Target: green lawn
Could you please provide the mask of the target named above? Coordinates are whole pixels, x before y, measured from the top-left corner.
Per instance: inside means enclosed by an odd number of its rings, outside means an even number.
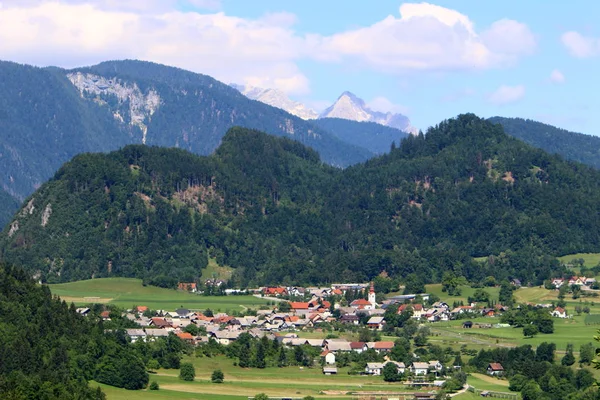
[[[584,265],[588,267],[594,267],[600,263],[600,253],[578,253],[576,254],[566,255],[558,258],[558,260],[564,263],[568,263],[572,260],[582,258],[584,261]]]
[[[442,291],[442,284],[428,284],[430,285],[425,285],[426,293],[433,294],[437,295],[441,300],[447,303],[452,306],[453,302],[459,301],[463,301],[466,306],[467,302],[469,296],[473,296],[474,292],[478,290],[467,285],[460,287],[461,291],[461,296],[451,296],[447,293]],[[482,289],[489,293],[492,300],[497,301],[499,293],[499,287],[486,287]]]
[[[339,375],[327,376],[323,375],[320,367],[310,368],[301,368],[297,367],[254,369],[242,368],[233,365],[233,360],[220,356],[212,358],[187,358],[182,361],[192,361],[196,370],[196,379],[192,382],[183,382],[178,377],[179,370],[160,370],[150,376],[150,381],[157,381],[160,387],[160,391],[131,391],[100,385],[107,395],[107,400],[142,399],[216,399],[229,400],[246,399],[250,396],[263,392],[271,396],[285,396],[302,397],[310,395],[317,398],[347,400],[354,396],[345,396],[346,392],[361,391],[410,391],[400,384],[383,382],[382,377],[360,376],[348,375],[345,368],[339,369]],[[210,382],[210,376],[215,369],[221,369],[225,377],[224,384],[214,384]],[[337,395],[321,395],[320,391],[338,391]],[[92,386],[99,385],[95,382]]]
[[[584,325],[584,316],[576,316],[570,319],[554,319],[555,332],[551,334],[539,334],[533,338],[524,338],[521,328],[498,328],[484,329],[474,328],[468,329],[462,328],[462,321],[452,321],[448,323],[435,323],[430,325],[434,332],[441,335],[430,340],[445,340],[444,344],[451,345],[452,340],[459,344],[466,344],[471,348],[492,347],[500,345],[509,347],[526,344],[530,344],[535,347],[543,342],[552,342],[556,344],[558,351],[565,351],[567,343],[573,343],[576,353],[581,345],[590,342],[594,342],[593,338],[597,333],[600,325]],[[474,322],[495,323],[499,319],[491,318],[472,319]]]
[[[180,307],[196,310],[202,310],[209,308],[215,311],[240,311],[247,307],[258,308],[262,305],[266,305],[268,301],[252,296],[205,296],[151,286],[143,286],[141,280],[126,278],[102,278],[61,284],[49,285],[52,293],[59,296],[68,302],[72,302],[79,306],[91,303],[111,303],[128,309],[134,305],[143,305],[155,309],[173,310]]]

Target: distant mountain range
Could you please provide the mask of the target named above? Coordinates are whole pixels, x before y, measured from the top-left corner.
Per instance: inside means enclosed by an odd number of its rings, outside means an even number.
[[[275,89],[266,89],[243,85],[231,84],[231,86],[237,89],[248,98],[259,101],[284,110],[303,119],[308,120],[330,118],[336,118],[359,122],[371,122],[400,130],[407,133],[418,133],[417,129],[411,126],[409,118],[399,113],[386,113],[374,111],[368,107],[364,101],[352,93],[347,91],[343,93],[339,97],[334,103],[320,114],[301,103],[290,99],[286,94],[279,90]]]
[[[0,61],[0,187],[21,201],[55,173],[62,163],[83,152],[104,152],[117,149],[128,144],[145,144],[182,148],[198,154],[207,155],[216,149],[226,131],[236,125],[258,129],[277,136],[285,136],[299,141],[317,150],[323,161],[342,168],[373,157],[373,152],[340,140],[341,134],[334,134],[281,110],[247,98],[231,87],[207,76],[152,63],[137,61],[111,61],[90,67],[71,70],[56,68],[40,68]]]
[[[41,68],[0,61],[0,225],[15,211],[16,206],[53,175],[63,163],[84,152],[107,152],[131,144],[144,144],[182,148],[200,155],[210,155],[219,145],[226,131],[233,126],[247,127],[296,140],[316,150],[324,162],[337,167],[344,167],[363,162],[378,154],[388,152],[393,141],[398,145],[411,129],[410,121],[404,115],[374,112],[359,98],[348,92],[343,93],[334,104],[320,115],[273,89],[240,88],[245,94],[208,76],[158,64],[139,61],[110,61],[95,66],[70,70],[52,67]],[[508,133],[533,145],[561,155],[569,160],[580,161],[600,169],[600,138],[566,131],[533,121],[495,117],[490,121],[502,124]]]
[[[292,100],[283,92],[277,89],[266,89],[250,86],[231,84],[231,86],[238,90],[247,97],[286,111],[289,113],[305,120],[312,120],[319,117],[318,113],[299,102]]]
[[[596,136],[572,132],[536,121],[518,118],[491,117],[488,121],[501,124],[506,133],[531,145],[542,149],[550,153],[558,154],[569,160],[583,163],[594,167],[600,170],[600,137]]]

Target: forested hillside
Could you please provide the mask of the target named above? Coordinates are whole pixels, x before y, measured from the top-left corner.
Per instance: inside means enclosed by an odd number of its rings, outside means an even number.
[[[503,126],[506,133],[531,145],[542,149],[550,153],[555,153],[560,155],[569,160],[580,162],[594,167],[600,170],[600,137],[586,134],[572,132],[539,122],[517,118],[494,117],[489,119],[492,123],[498,123]]]
[[[551,255],[599,251],[600,172],[584,165],[568,162],[507,136],[500,127],[472,115],[461,115],[429,129],[426,135],[409,136],[391,153],[341,171],[320,162],[318,154],[296,142],[241,128],[230,129],[215,154],[202,158],[181,150],[133,146],[108,154],[83,154],[63,166],[52,180],[40,187],[3,233],[0,245],[3,259],[17,264],[51,282],[106,276],[140,277],[151,283],[167,286],[197,278],[211,255],[221,264],[235,267],[234,279],[239,286],[269,283],[321,283],[370,279],[383,272],[412,286],[438,281],[446,270],[479,282],[492,274],[498,279],[513,278],[536,284],[562,271]],[[496,255],[485,266],[473,262],[472,256]]]
[[[0,184],[2,188],[21,200],[32,192],[55,173],[62,164],[81,152],[113,150],[131,142],[128,136],[109,111],[81,98],[77,91],[67,79],[64,71],[52,68],[44,69],[7,62],[0,61],[0,172]]]
[[[118,149],[128,144],[144,143],[168,147],[180,147],[198,154],[207,155],[214,151],[229,128],[236,125],[258,129],[274,135],[292,138],[316,149],[324,161],[341,167],[369,159],[373,153],[342,141],[326,131],[281,110],[247,98],[234,89],[208,76],[156,64],[137,61],[114,61],[83,69],[67,70],[56,68],[41,68],[0,61],[0,187],[19,200],[23,200],[54,174],[61,165],[78,154],[86,152],[105,152]],[[6,209],[0,201],[0,212],[14,212],[16,208]]]
[[[345,142],[364,148],[375,154],[381,154],[389,152],[392,143],[399,144],[401,140],[408,136],[409,134],[400,130],[372,122],[359,122],[338,118],[321,118],[310,122],[332,133]]]
[[[80,316],[74,308],[52,296],[47,286],[39,286],[21,269],[0,265],[0,361],[0,392],[2,399],[25,400],[35,399],[64,400],[78,399],[101,400],[106,398],[100,389],[89,389],[87,382],[92,379],[109,384],[130,389],[139,389],[148,383],[148,375],[141,357],[127,341],[123,331],[114,330],[106,333],[97,313],[93,312],[87,317]]]

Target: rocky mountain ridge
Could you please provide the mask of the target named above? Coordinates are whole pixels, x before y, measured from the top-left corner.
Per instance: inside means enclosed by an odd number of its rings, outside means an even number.
[[[277,89],[267,89],[250,86],[232,84],[230,85],[238,90],[247,97],[281,109],[306,120],[310,120],[328,118],[336,118],[359,122],[371,122],[403,131],[409,133],[415,134],[419,131],[411,125],[409,119],[401,113],[381,112],[375,111],[368,107],[365,101],[348,91],[342,93],[332,105],[319,114],[314,110],[299,102],[291,99],[283,92]]]

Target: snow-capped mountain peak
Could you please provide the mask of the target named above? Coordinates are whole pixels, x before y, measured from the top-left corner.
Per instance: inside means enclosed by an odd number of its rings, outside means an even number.
[[[277,89],[266,89],[257,87],[231,84],[231,86],[239,91],[248,98],[282,109],[289,113],[305,120],[315,119],[318,117],[318,113],[299,102],[292,100],[283,92]]]
[[[410,125],[409,119],[405,116],[401,114],[388,112],[386,113],[375,111],[369,108],[363,100],[350,92],[345,91],[339,97],[334,104],[325,110],[320,114],[319,118],[339,118],[363,122],[373,122],[405,131],[411,133],[416,133],[416,129]]]

